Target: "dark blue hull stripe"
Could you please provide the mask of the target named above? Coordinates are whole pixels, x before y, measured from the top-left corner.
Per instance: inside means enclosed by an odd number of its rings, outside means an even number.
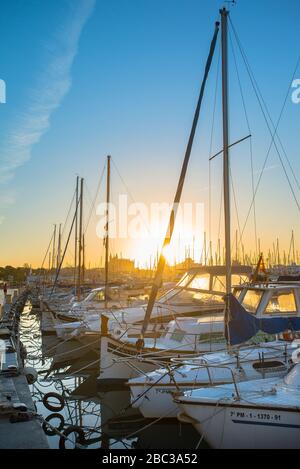
[[[269,426],[277,427],[288,428],[300,429],[300,425],[296,425],[284,424],[268,422],[263,422],[245,421],[233,420],[232,419],[233,423],[242,424],[252,425]]]

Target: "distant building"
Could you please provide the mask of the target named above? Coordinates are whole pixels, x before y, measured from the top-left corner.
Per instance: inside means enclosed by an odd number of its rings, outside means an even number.
[[[110,272],[119,273],[133,273],[135,270],[134,261],[133,261],[129,259],[119,258],[117,254],[116,256],[110,256],[109,265],[109,270]]]

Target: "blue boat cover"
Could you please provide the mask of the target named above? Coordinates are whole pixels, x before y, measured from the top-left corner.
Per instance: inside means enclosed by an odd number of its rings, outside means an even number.
[[[270,334],[277,334],[286,331],[300,331],[300,317],[291,317],[283,318],[279,317],[271,318],[258,318],[254,315],[247,312],[243,306],[237,300],[234,295],[229,294],[230,316],[225,318],[225,334],[227,341],[230,345],[239,345],[249,340],[253,337],[260,331]]]

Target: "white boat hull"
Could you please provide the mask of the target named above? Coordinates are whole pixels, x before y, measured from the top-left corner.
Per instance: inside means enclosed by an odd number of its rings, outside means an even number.
[[[163,416],[167,418],[176,418],[179,411],[178,405],[174,402],[173,397],[176,392],[178,392],[173,384],[169,385],[155,386],[150,389],[150,383],[143,386],[131,386],[131,402],[133,408],[138,408],[143,417],[151,419],[159,418]],[[190,385],[184,386],[180,386],[180,391],[183,392],[193,389],[195,385],[194,383],[190,383]]]
[[[269,408],[248,406],[229,404],[228,406],[212,404],[181,403],[180,407],[184,414],[190,417],[194,426],[212,448],[221,449],[300,449],[300,410],[288,411]]]

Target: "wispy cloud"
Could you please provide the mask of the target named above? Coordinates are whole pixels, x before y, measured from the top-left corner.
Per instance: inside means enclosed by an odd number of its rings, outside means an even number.
[[[96,0],[73,0],[70,3],[70,14],[66,24],[61,29],[52,44],[49,45],[49,52],[51,57],[43,72],[39,78],[36,87],[31,93],[29,106],[23,113],[15,124],[14,128],[8,136],[2,154],[0,165],[0,182],[6,182],[14,176],[15,170],[30,159],[33,146],[40,141],[41,138],[49,128],[51,115],[60,105],[64,97],[70,89],[72,80],[71,75],[71,70],[74,59],[77,53],[79,41],[83,28],[94,8]]]
[[[0,194],[0,207],[3,208],[1,209],[6,208],[14,204],[15,202],[15,191],[13,190],[7,190],[7,189],[1,193]],[[4,223],[5,217],[3,214],[0,214],[0,225]]]
[[[280,165],[278,164],[272,164],[274,165],[267,166],[264,168],[264,172],[266,172],[271,171],[280,167]],[[255,175],[260,175],[261,173],[261,169],[259,170],[257,170],[252,173]]]

